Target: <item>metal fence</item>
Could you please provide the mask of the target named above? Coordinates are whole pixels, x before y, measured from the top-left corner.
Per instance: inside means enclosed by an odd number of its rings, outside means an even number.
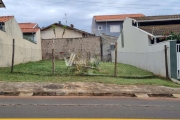
[[[130,69],[132,70],[129,70],[129,74],[134,76],[138,76],[143,72],[138,72],[134,69],[138,68],[144,70],[149,71],[155,74],[155,75],[162,76],[166,76],[165,55],[164,51],[159,51],[157,52],[138,53],[134,53],[120,52],[117,53],[117,59],[119,63],[133,66],[135,67]],[[120,70],[122,68],[116,68]],[[147,76],[149,75],[148,73]]]
[[[20,74],[27,74],[45,76],[53,75],[62,76],[62,75],[69,76],[75,75],[82,76],[80,75],[100,76],[104,76],[108,77],[111,76],[124,77],[143,78],[154,77],[154,74],[162,76],[162,75],[166,74],[165,59],[165,55],[164,51],[155,52],[149,53],[131,53],[117,52],[117,59],[118,63],[112,62],[102,62],[101,59],[100,51],[96,50],[92,50],[92,52],[87,52],[86,50],[80,49],[76,51],[63,52],[63,50],[59,49],[43,49],[23,48],[18,46],[14,46],[14,53],[13,50],[13,45],[4,44],[0,44],[0,70],[4,67],[9,67],[9,72],[14,64],[13,72]],[[42,52],[46,50],[47,58],[49,59],[42,60]],[[72,61],[72,53],[76,55],[76,57]],[[67,62],[71,60],[73,65],[68,65]],[[13,53],[14,55],[14,61],[13,58]]]

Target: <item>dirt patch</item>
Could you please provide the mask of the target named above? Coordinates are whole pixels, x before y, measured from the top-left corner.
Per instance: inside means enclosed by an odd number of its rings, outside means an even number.
[[[50,89],[63,89],[65,87],[62,85],[55,85],[51,84],[49,85],[43,86],[43,88]]]

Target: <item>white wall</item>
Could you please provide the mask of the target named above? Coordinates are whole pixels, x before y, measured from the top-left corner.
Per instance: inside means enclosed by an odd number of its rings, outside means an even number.
[[[164,45],[170,46],[170,42],[168,41],[159,43],[152,45],[150,43],[148,38],[148,34],[145,32],[144,32],[138,28],[132,26],[132,20],[129,18],[127,18],[124,22],[123,26],[124,38],[124,48],[122,48],[121,41],[121,35],[119,36],[118,41],[118,62],[121,63],[132,65],[154,73],[155,74],[164,77],[166,77],[165,64],[165,60]],[[168,57],[169,75],[170,73],[170,61],[169,48],[168,50]],[[113,60],[115,59],[113,58],[112,58]]]
[[[23,34],[22,36],[22,32],[18,24],[15,19],[16,18],[13,18],[11,19],[6,22],[5,23],[5,30],[6,34],[14,38],[22,38]]]
[[[139,30],[133,26],[132,25],[132,19],[128,18],[124,21],[123,25],[124,41],[124,48],[120,47],[122,46],[121,43],[121,34],[119,37],[117,43],[118,41],[118,51],[125,52],[143,52],[147,50],[148,42],[148,35],[143,32],[140,30]]]
[[[75,38],[82,37],[82,33],[72,30],[66,28],[65,33],[63,36],[63,38]],[[52,28],[51,28],[41,31],[41,38],[44,39],[50,39],[55,38],[54,32]],[[56,38],[62,38],[62,34],[64,30],[64,28],[59,26],[56,26],[55,30],[56,32]]]
[[[26,62],[33,61],[37,61],[42,60],[41,44],[40,35],[40,30],[35,34],[37,34],[36,36],[37,44],[35,44],[29,41],[22,38],[22,35],[21,37],[19,33],[18,35],[18,29],[20,28],[16,28],[16,29],[12,29],[12,31],[10,32],[6,32],[0,31],[0,67],[7,67],[11,66],[12,56],[12,47],[13,39],[15,39],[15,59],[14,64],[24,63]],[[13,36],[10,36],[9,33],[12,33]],[[16,33],[16,31],[17,29],[17,35],[13,33]]]

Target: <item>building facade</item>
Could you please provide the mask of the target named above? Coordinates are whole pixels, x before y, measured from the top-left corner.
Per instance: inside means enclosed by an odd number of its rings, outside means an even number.
[[[41,38],[40,37],[40,33],[39,35],[40,31],[40,28],[39,28],[37,23],[19,23],[19,25],[23,34],[23,38],[30,41],[34,43],[37,43],[38,40],[39,42]]]
[[[156,75],[163,77],[167,77],[167,73],[168,74],[170,78],[180,79],[180,67],[179,65],[180,57],[178,57],[178,51],[180,51],[180,49],[176,49],[179,44],[176,39],[171,39],[172,35],[171,34],[172,31],[175,34],[180,34],[180,15],[164,15],[162,16],[154,16],[138,17],[126,18],[126,19],[123,24],[123,29],[121,34],[118,39],[118,62],[120,63],[132,65],[154,73]],[[165,45],[167,48],[167,53],[165,56]],[[165,68],[167,64],[168,68]]]
[[[122,28],[123,21],[124,21],[126,17],[140,17],[145,15],[141,14],[122,14],[120,15],[106,15],[94,16],[92,21],[91,32],[91,33],[96,35],[97,36],[98,36],[103,33],[107,35],[118,37],[120,34],[120,32]]]
[[[41,43],[40,35],[40,31],[39,29],[36,33],[37,41],[36,43],[33,43],[25,39],[23,39],[23,34],[17,22],[16,21],[14,16],[0,16],[0,22],[2,26],[0,28],[0,67],[7,67],[11,66],[12,62],[12,51],[15,51],[14,52],[15,56],[14,57],[14,62],[15,66],[17,64],[24,63],[32,61],[37,61],[42,60]],[[13,50],[13,46],[14,46],[14,50]]]
[[[41,29],[41,38],[44,39],[60,38],[74,38],[87,37],[94,36],[93,34],[77,29],[72,26],[70,27],[71,26],[67,26],[57,23],[55,23],[47,27]]]

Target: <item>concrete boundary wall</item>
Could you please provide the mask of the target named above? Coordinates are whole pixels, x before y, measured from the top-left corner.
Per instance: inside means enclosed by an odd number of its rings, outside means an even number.
[[[20,37],[16,37],[16,38],[9,35],[6,32],[0,31],[0,67],[7,67],[11,66],[12,60],[12,49],[13,39],[15,39],[15,56],[14,63],[15,65],[18,64],[33,61],[37,61],[42,60],[41,45],[41,41],[39,40],[41,39],[37,39],[37,43],[37,44],[31,42]],[[38,38],[38,37],[40,38],[40,30],[35,34],[37,34],[36,37]]]
[[[141,69],[149,71],[155,74],[156,75],[164,77],[166,76],[165,63],[165,56],[164,51],[161,51],[157,52],[141,53],[132,53],[128,52],[128,53],[123,52],[125,53],[118,52],[118,62],[121,63],[131,65]]]
[[[127,64],[130,65],[146,70],[151,72],[155,74],[156,75],[163,77],[166,77],[165,60],[165,56],[164,45],[167,45],[167,51],[168,63],[168,67],[169,77],[171,77],[171,69],[170,60],[171,62],[170,53],[170,42],[173,42],[171,41],[167,41],[158,44],[149,46],[145,52],[118,52],[117,55],[117,59],[119,63]],[[115,51],[111,51],[112,56],[112,60],[114,63],[115,57]]]

